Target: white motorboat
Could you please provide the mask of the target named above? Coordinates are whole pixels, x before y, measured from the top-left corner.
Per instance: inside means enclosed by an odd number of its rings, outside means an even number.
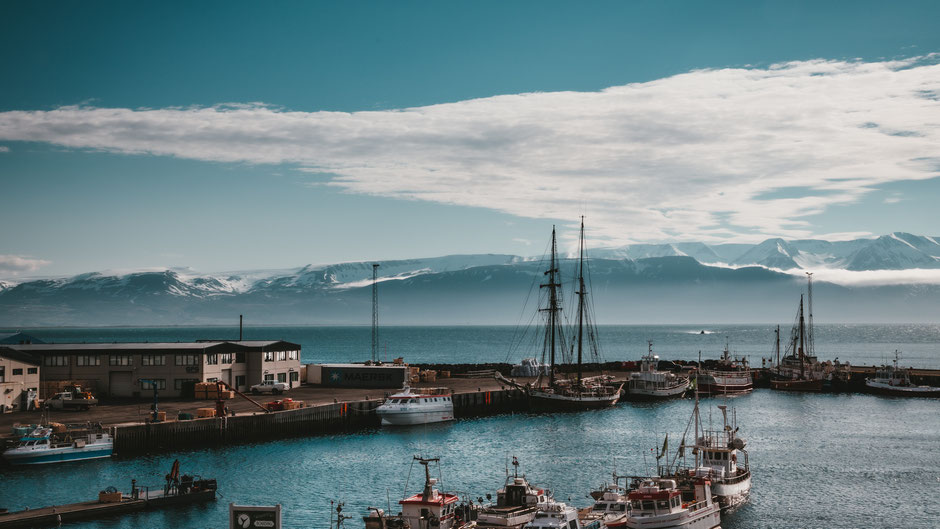
[[[699,478],[694,481],[691,488],[679,490],[675,480],[662,478],[651,478],[641,481],[637,487],[628,494],[632,509],[626,519],[625,527],[629,529],[714,529],[720,527],[720,509],[718,503],[713,500],[710,481],[706,478]]]
[[[670,372],[657,371],[659,356],[653,354],[651,340],[648,344],[648,354],[642,357],[639,373],[632,373],[626,385],[626,393],[630,399],[662,399],[682,396],[688,389],[690,385],[689,377],[682,377]]]
[[[626,520],[630,511],[630,501],[627,495],[627,489],[619,485],[619,479],[626,479],[626,476],[619,476],[614,474],[615,483],[604,487],[591,493],[591,497],[595,499],[595,502],[587,513],[582,516],[582,523],[590,519],[598,520],[601,526],[610,529],[622,529],[626,527]]]
[[[381,405],[376,410],[377,415],[381,418],[381,425],[411,425],[424,424],[454,420],[452,393],[449,388],[419,388],[413,389],[406,386],[402,392],[392,395]]]
[[[111,457],[113,450],[113,441],[111,436],[107,431],[95,430],[80,430],[59,434],[53,433],[52,427],[40,426],[21,438],[17,446],[10,448],[3,452],[3,458],[13,465],[35,465]]]
[[[583,521],[579,519],[578,512],[575,508],[562,502],[549,501],[538,504],[536,513],[534,519],[525,526],[525,529],[599,529],[601,526],[599,521],[595,519],[587,519]]]
[[[866,379],[866,387],[875,392],[888,395],[920,397],[940,397],[940,387],[917,385],[911,382],[909,369],[899,368],[900,352],[896,350],[892,367],[887,365],[877,370],[874,377]]]

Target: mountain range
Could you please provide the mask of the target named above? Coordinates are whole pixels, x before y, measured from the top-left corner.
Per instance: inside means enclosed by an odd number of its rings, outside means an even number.
[[[806,284],[799,270],[840,269],[856,271],[926,269],[940,269],[940,247],[937,238],[895,233],[873,239],[842,241],[770,239],[755,245],[737,244],[708,245],[703,243],[642,244],[591,251],[590,276],[597,323],[752,322],[789,322]],[[371,320],[372,262],[355,262],[281,270],[200,274],[181,269],[124,273],[88,273],[70,277],[0,282],[0,327],[83,325],[162,325],[226,323],[243,313],[255,324],[368,324]],[[540,259],[498,254],[476,254],[378,262],[380,317],[385,324],[513,324],[534,313],[545,265]],[[940,313],[940,287],[929,283],[855,287],[817,281],[814,290],[817,322],[931,322],[930,315]],[[575,269],[573,259],[563,260],[562,274],[571,285]]]

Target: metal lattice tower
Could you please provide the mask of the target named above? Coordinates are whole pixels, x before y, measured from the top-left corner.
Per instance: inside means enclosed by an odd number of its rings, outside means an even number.
[[[378,328],[378,305],[377,282],[377,270],[380,265],[378,264],[373,264],[372,301],[372,342],[371,347],[372,361],[375,362],[378,360],[378,349],[379,345]]]

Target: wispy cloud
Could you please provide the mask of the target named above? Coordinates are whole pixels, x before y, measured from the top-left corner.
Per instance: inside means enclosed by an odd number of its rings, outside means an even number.
[[[564,92],[516,94],[392,111],[336,112],[294,112],[258,104],[155,109],[64,107],[48,111],[12,111],[0,113],[0,140],[47,142],[72,148],[184,157],[201,160],[263,164],[292,163],[335,186],[357,193],[487,208],[525,217],[575,219],[586,212],[592,236],[608,244],[663,240],[754,241],[770,236],[802,238],[816,235],[808,218],[834,205],[853,203],[880,185],[894,181],[928,179],[940,175],[940,66],[935,55],[911,59],[879,62],[811,60],[756,68],[700,70],[650,82],[613,87],[597,92]],[[768,198],[769,192],[803,188],[798,197]]]
[[[0,273],[15,275],[25,272],[33,272],[44,266],[50,264],[50,261],[15,255],[0,255]]]

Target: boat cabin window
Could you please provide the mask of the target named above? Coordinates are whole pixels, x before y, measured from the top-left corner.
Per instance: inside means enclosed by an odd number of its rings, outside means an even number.
[[[606,504],[602,503],[596,503],[594,506],[593,510],[597,511],[601,511],[606,510],[607,506]]]
[[[623,512],[625,511],[626,505],[622,503],[617,503],[619,504],[613,504],[612,506],[612,510],[616,511]]]
[[[680,505],[680,499],[678,496],[674,496],[676,497],[671,498],[671,503],[673,507],[679,507]]]
[[[654,510],[655,504],[656,503],[652,500],[643,500],[642,505],[642,509],[651,511]]]
[[[519,506],[524,504],[525,494],[525,488],[522,486],[507,486],[505,492],[503,499],[503,503],[498,506]]]
[[[662,510],[666,510],[670,509],[669,502],[665,500],[660,500],[658,501],[657,502],[657,508]]]
[[[632,508],[638,510],[642,509],[642,502],[639,500],[633,500],[631,503]]]
[[[578,529],[577,524],[577,520],[571,520],[568,525],[569,529]]]

